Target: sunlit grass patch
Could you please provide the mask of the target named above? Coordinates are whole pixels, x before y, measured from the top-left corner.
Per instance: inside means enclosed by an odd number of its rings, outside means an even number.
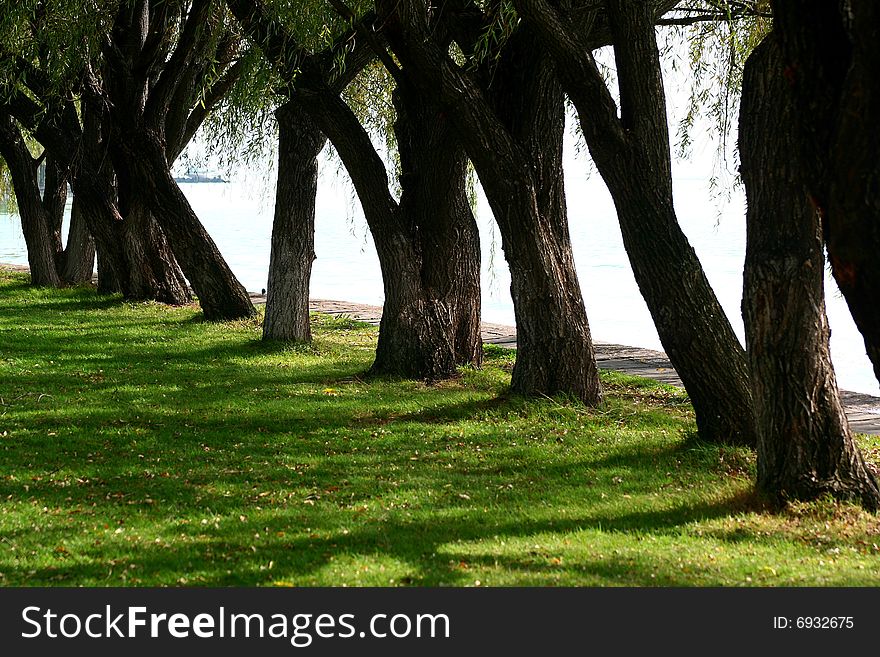
[[[682,390],[620,374],[602,373],[605,399],[598,409],[561,398],[524,399],[509,393],[512,352],[489,347],[483,369],[464,368],[454,381],[436,383],[368,378],[377,329],[350,319],[313,315],[313,345],[263,343],[258,319],[222,324],[204,323],[197,308],[126,303],[85,288],[55,291],[30,289],[23,276],[0,273],[0,582],[5,585],[380,585],[384,586],[607,585],[878,585],[878,519],[855,508],[822,502],[770,514],[753,499],[754,456],[750,451],[695,442],[693,413]],[[864,438],[867,456],[876,461],[878,441]]]

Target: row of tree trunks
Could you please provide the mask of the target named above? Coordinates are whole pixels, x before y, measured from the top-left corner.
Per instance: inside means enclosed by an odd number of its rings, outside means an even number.
[[[392,48],[403,65],[405,74],[452,122],[479,175],[502,235],[502,246],[511,271],[511,287],[518,332],[518,349],[511,387],[514,392],[525,394],[569,394],[589,404],[597,404],[601,395],[597,369],[588,324],[568,242],[565,220],[542,203],[540,184],[535,179],[538,167],[531,166],[529,149],[518,143],[492,109],[483,91],[473,77],[452,62],[428,25],[428,11],[424,2],[408,1],[376,3],[385,18],[385,30]],[[534,87],[540,87],[543,81],[537,80]]]
[[[11,173],[25,240],[32,283],[37,286],[58,287],[63,284],[77,284],[90,280],[94,258],[94,249],[81,221],[72,219],[69,233],[67,250],[62,245],[62,223],[67,195],[66,167],[61,166],[50,154],[45,156],[46,172],[45,187],[42,196],[38,182],[38,161],[32,158],[16,122],[10,115],[0,113],[0,151]]]
[[[115,173],[117,230],[121,238],[121,252],[105,253],[102,242],[98,242],[101,270],[105,264],[128,298],[148,298],[172,304],[188,303],[191,299],[186,280],[193,287],[207,320],[227,320],[252,316],[256,313],[248,295],[231,271],[171,175],[169,157],[178,154],[193,131],[190,118],[204,119],[204,112],[193,112],[206,72],[205,57],[225,57],[229,43],[223,21],[213,18],[214,0],[197,0],[190,5],[169,10],[166,5],[142,1],[120,4],[103,51],[103,65],[99,72],[88,71],[83,92],[89,112],[100,117],[98,135]],[[170,144],[166,142],[166,126],[172,125]],[[213,89],[206,89],[206,97],[213,97]]]
[[[772,33],[750,56],[745,66],[739,135],[741,169],[748,201],[743,307],[758,434],[758,490],[777,502],[815,499],[825,495],[855,500],[874,510],[880,506],[880,492],[852,438],[839,396],[829,352],[829,332],[824,303],[824,258],[820,217],[807,192],[804,163],[798,154],[795,111],[776,35]]]
[[[653,319],[662,344],[682,380],[694,406],[700,437],[706,441],[754,445],[756,440],[746,356],[703,271],[698,258],[678,224],[673,202],[670,151],[663,83],[654,29],[658,3],[614,0],[607,3],[608,20],[613,41],[620,91],[620,113],[591,55],[588,40],[578,25],[545,0],[516,0],[516,6],[540,35],[540,42],[554,57],[562,83],[576,108],[590,153],[614,200],[626,250],[638,284]]]
[[[356,189],[375,244],[383,277],[385,299],[373,374],[439,379],[456,375],[456,363],[480,364],[483,351],[479,331],[479,235],[466,198],[466,159],[437,108],[424,104],[419,96],[400,85],[394,97],[398,112],[397,132],[402,167],[400,203],[391,196],[385,168],[362,125],[339,95],[353,71],[358,71],[371,57],[356,48],[341,77],[329,67],[327,53],[307,54],[292,35],[284,32],[262,4],[254,0],[228,0],[229,8],[283,77],[290,79],[293,102],[285,106],[284,113],[304,112],[316,129],[329,138],[346,167]],[[273,320],[272,335],[304,337],[312,243],[314,153],[319,148],[315,133],[307,129],[302,144],[289,154],[282,145],[282,162],[299,182],[299,191],[286,182],[283,197],[281,171],[273,237],[273,262],[289,258],[293,267],[282,282],[275,274],[270,281],[267,299],[298,306],[286,321],[301,317],[301,328],[288,333]],[[286,206],[293,200],[301,204],[299,211]]]

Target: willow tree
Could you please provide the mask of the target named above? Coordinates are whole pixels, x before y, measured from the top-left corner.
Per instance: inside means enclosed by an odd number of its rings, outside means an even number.
[[[33,285],[57,287],[63,284],[76,284],[91,281],[95,257],[94,243],[88,232],[79,205],[73,207],[66,247],[62,240],[62,227],[67,197],[68,170],[44,150],[39,156],[34,156],[28,143],[28,138],[17,121],[0,107],[0,156],[5,162],[13,191],[25,241],[31,280]],[[41,190],[39,170],[42,166],[45,173]]]
[[[45,48],[33,50],[24,45],[39,31],[51,30],[47,13],[39,8],[21,15],[21,6],[9,8],[0,19],[0,33],[4,41],[0,49],[0,155],[5,161],[9,181],[20,217],[27,250],[32,282],[38,285],[58,286],[63,283],[81,283],[91,279],[95,257],[94,246],[78,206],[74,208],[66,246],[63,246],[62,229],[70,173],[67,164],[39,146],[25,127],[13,117],[7,102],[22,73],[28,73],[20,65],[31,60],[45,67],[55,55]]]
[[[125,0],[119,4],[101,49],[101,67],[85,66],[84,101],[104,119],[109,136],[109,150],[117,177],[121,214],[138,234],[150,236],[143,244],[152,250],[145,259],[167,262],[173,254],[197,295],[206,320],[236,319],[256,314],[248,294],[228,266],[171,174],[171,165],[197,129],[211,105],[219,99],[239,72],[237,67],[238,41],[229,26],[224,6],[212,0],[175,1],[164,0]]]
[[[276,7],[253,0],[226,0],[244,28],[284,81],[290,100],[284,111],[316,136],[318,131],[330,140],[352,179],[376,247],[382,272],[385,298],[376,357],[371,372],[436,379],[455,375],[457,363],[479,364],[482,355],[479,328],[479,251],[477,227],[468,203],[466,187],[466,157],[437,108],[425,103],[403,80],[398,78],[395,92],[397,144],[402,168],[399,201],[394,195],[386,168],[363,123],[340,94],[372,54],[369,49],[375,33],[372,13],[355,19],[327,46],[316,48],[295,27],[297,17],[279,13]],[[301,158],[313,172],[312,158]],[[302,194],[313,195],[313,185],[302,190]],[[331,16],[326,17],[328,24],[340,23]]]
[[[513,391],[525,394],[567,393],[591,405],[599,401],[601,394],[593,346],[571,250],[561,175],[561,131],[565,128],[562,91],[540,50],[529,53],[527,34],[523,38],[519,55],[511,48],[509,68],[495,70],[501,81],[497,99],[489,88],[492,77],[479,70],[476,47],[481,34],[487,34],[496,18],[467,3],[449,3],[430,12],[425,2],[376,2],[385,36],[405,75],[453,126],[479,176],[502,234],[502,246],[511,271],[511,287],[518,332],[518,351],[511,384]],[[460,57],[449,46],[454,38]],[[391,60],[386,64],[393,69],[397,66]]]
[[[595,4],[554,2],[550,0],[512,0],[518,11],[539,35],[540,43],[552,54],[565,90],[578,112],[580,124],[591,155],[614,200],[624,242],[637,283],[652,316],[662,344],[682,380],[694,406],[699,433],[704,440],[755,445],[755,433],[746,355],[705,275],[697,255],[679,226],[674,206],[665,95],[655,31],[658,14],[674,6],[675,2],[609,0],[602,4],[613,45],[620,96],[618,105],[597,64],[582,28],[596,21],[598,14]]]
[[[84,13],[78,0],[48,4],[34,1],[15,3],[0,15],[0,107],[45,148],[46,157],[54,160],[66,173],[74,194],[75,219],[83,217],[99,251],[99,284],[107,279],[124,280],[124,263],[121,252],[122,241],[118,229],[120,218],[110,197],[109,181],[113,179],[98,129],[91,130],[85,112],[78,103],[83,63],[99,49],[99,37],[106,30],[109,12],[105,6]],[[38,208],[31,175],[26,173],[19,176],[27,182],[19,187],[19,192],[29,197],[23,205],[27,208]],[[40,243],[28,244],[28,248],[49,251],[55,247],[42,241],[53,232],[39,228]],[[72,41],[77,43],[77,48],[64,47]],[[100,276],[101,268],[111,276]],[[114,285],[102,288],[110,292]]]
[[[191,299],[180,265],[198,295],[207,319],[225,319],[251,315],[255,311],[244,289],[238,283],[173,180],[169,166],[228,86],[228,77],[236,75],[236,41],[225,27],[223,13],[211,2],[150,2],[139,0],[106,1],[89,10],[73,0],[51,4],[35,1],[20,4],[2,23],[4,35],[5,102],[10,112],[70,171],[71,183],[98,247],[99,285],[104,290],[117,288],[130,298],[152,298],[178,304]]]
[[[839,397],[829,351],[830,332],[824,306],[824,260],[821,218],[809,196],[805,166],[795,131],[790,128],[798,119],[775,31],[748,58],[744,77],[739,139],[742,173],[748,198],[747,243],[743,308],[758,427],[758,490],[778,501],[813,499],[826,495],[859,501],[871,509],[880,508],[880,490],[853,441]]]

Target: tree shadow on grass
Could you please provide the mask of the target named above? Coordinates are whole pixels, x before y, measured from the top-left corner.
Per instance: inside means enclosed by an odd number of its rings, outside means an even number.
[[[495,388],[465,390],[373,380],[368,388],[358,377],[369,355],[357,354],[323,362],[298,352],[287,362],[276,346],[238,335],[207,344],[186,338],[199,329],[179,319],[94,314],[82,330],[69,318],[49,340],[18,334],[4,356],[41,361],[18,371],[8,385],[28,392],[21,397],[3,395],[9,432],[0,443],[0,497],[15,516],[0,546],[0,572],[12,583],[177,583],[262,585],[278,581],[326,584],[341,562],[371,560],[396,564],[412,584],[470,584],[456,560],[461,543],[491,543],[499,537],[523,541],[541,533],[562,534],[593,530],[636,536],[645,532],[676,534],[690,523],[730,514],[732,498],[701,504],[671,490],[661,504],[650,499],[667,482],[719,482],[709,456],[688,460],[675,442],[647,450],[643,445],[614,443],[614,427],[628,420],[618,410],[574,411],[515,397],[491,399]],[[524,555],[503,556],[522,581],[549,583],[553,571]],[[119,300],[85,297],[78,305],[39,300],[41,311],[100,310]],[[557,410],[560,424],[578,417],[579,435],[565,438],[552,434]],[[635,500],[627,511],[610,510],[603,493]],[[497,422],[474,422],[452,433],[447,425],[493,415]],[[33,310],[22,306],[7,325],[29,321]],[[51,312],[33,317],[36,327],[53,327]],[[44,366],[47,359],[64,357],[66,370]],[[536,423],[515,424],[536,409]],[[121,324],[145,330],[129,335],[119,330]],[[646,430],[660,425],[644,419]]]
[[[203,586],[265,585],[280,581],[290,584],[320,583],[326,569],[355,567],[360,557],[388,564],[405,573],[398,583],[428,586],[473,584],[472,568],[482,565],[502,570],[522,585],[548,585],[559,575],[597,585],[674,586],[694,584],[693,572],[684,575],[674,558],[662,555],[598,556],[552,560],[539,549],[498,553],[498,540],[530,543],[545,535],[568,535],[599,530],[605,535],[618,533],[636,536],[652,531],[675,529],[691,523],[730,515],[731,500],[676,509],[616,516],[596,514],[561,520],[522,520],[484,523],[466,511],[455,517],[439,516],[420,521],[393,520],[361,524],[357,529],[331,527],[309,520],[310,532],[291,535],[291,518],[271,513],[243,524],[242,534],[232,537],[227,531],[193,523],[184,526],[171,520],[151,533],[123,526],[117,542],[124,544],[127,537],[147,533],[146,539],[108,559],[102,541],[79,545],[71,543],[63,528],[43,529],[41,539],[47,546],[55,545],[59,558],[49,567],[27,569],[15,565],[15,557],[8,553],[2,566],[8,579],[20,581],[30,578],[46,582],[118,585],[145,578],[173,584],[181,582]],[[7,538],[7,545],[16,545],[22,536],[12,533]],[[480,550],[481,541],[491,542]],[[125,572],[128,582],[119,578]]]
[[[646,496],[655,486],[656,463],[637,453],[616,455],[604,461],[575,458],[519,470],[515,453],[504,453],[490,463],[472,465],[411,461],[411,446],[388,446],[369,455],[362,444],[349,453],[325,452],[318,440],[280,439],[273,426],[262,446],[252,436],[239,445],[231,438],[206,450],[194,435],[171,441],[139,438],[136,445],[80,441],[75,453],[61,443],[47,444],[39,460],[44,470],[36,475],[33,453],[0,452],[4,471],[21,473],[18,477],[0,479],[0,496],[30,507],[39,521],[38,535],[31,526],[8,532],[0,551],[0,569],[9,581],[121,584],[120,575],[174,584],[179,578],[201,585],[264,585],[280,580],[296,583],[326,583],[325,570],[347,560],[369,559],[398,564],[413,585],[470,584],[458,562],[473,559],[474,549],[459,555],[457,545],[597,530],[637,537],[647,533],[675,535],[691,523],[727,516],[743,507],[741,496],[733,495],[711,503],[674,502],[665,506],[622,513],[603,510],[605,503],[592,488],[597,479],[609,479],[623,468],[630,473],[620,495]],[[548,584],[559,570],[527,556],[501,558],[522,582]],[[17,566],[18,555],[8,549],[21,544],[19,555],[34,547],[34,538],[52,557],[50,566]],[[573,517],[533,518],[530,509],[546,508],[547,500],[564,500],[579,512]],[[611,583],[623,567],[595,559],[591,564],[571,564]],[[649,583],[647,573],[629,572],[628,584]],[[675,460],[676,447],[656,455],[665,465]],[[330,422],[332,412],[315,420],[319,425]],[[671,569],[664,581],[677,582]],[[509,494],[504,482],[516,484]],[[135,562],[135,573],[123,570]]]

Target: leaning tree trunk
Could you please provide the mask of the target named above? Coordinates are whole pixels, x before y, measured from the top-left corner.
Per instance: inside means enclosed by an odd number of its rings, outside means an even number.
[[[38,286],[59,287],[61,282],[56,265],[56,244],[51,219],[42,203],[37,176],[37,164],[32,157],[14,120],[8,114],[0,113],[0,154],[7,163],[15,192],[26,246],[32,284]]]
[[[158,135],[151,128],[139,128],[125,134],[119,132],[113,136],[119,148],[119,166],[124,168],[128,181],[126,190],[137,184],[139,198],[143,199],[170,244],[175,256],[198,298],[205,318],[210,321],[234,320],[253,316],[256,312],[246,291],[230,269],[173,178],[166,160],[164,148]]]
[[[614,45],[620,93],[620,109],[611,94],[577,26],[543,0],[515,0],[530,24],[534,26],[556,61],[558,73],[577,110],[590,153],[615,202],[624,243],[637,282],[654,321],[657,332],[692,401],[700,436],[706,441],[756,444],[746,356],[704,273],[698,259],[678,223],[674,209],[665,95],[654,27],[655,4],[609,0],[607,6]]]
[[[623,145],[609,153],[595,138],[590,145],[595,162],[615,201],[624,243],[637,283],[654,320],[659,337],[692,402],[700,435],[704,440],[754,445],[756,441],[746,356],[704,272],[696,254],[678,224],[673,202],[670,153],[663,84],[650,7],[638,8],[619,0],[612,3],[611,23],[616,35],[615,54],[621,77],[624,127],[630,129]],[[588,107],[579,108],[582,124],[591,120]]]
[[[311,341],[309,318],[309,289],[312,265],[315,258],[314,243],[315,208],[318,176],[318,156],[326,142],[326,138],[297,104],[291,100],[275,111],[279,130],[278,153],[278,175],[271,245],[265,317],[263,324],[263,339],[302,342]]]
[[[395,133],[400,157],[401,200],[397,212],[401,223],[410,227],[410,244],[405,257],[415,258],[410,276],[393,276],[385,285],[385,306],[373,371],[394,374],[412,373],[413,362],[423,363],[414,374],[427,378],[439,378],[454,375],[456,364],[480,365],[482,361],[482,343],[480,331],[480,266],[479,233],[467,198],[467,158],[448,120],[405,79],[400,79],[394,94],[396,113]]]
[[[681,379],[693,405],[700,438],[710,442],[724,442],[754,446],[756,441],[746,356],[703,270],[696,253],[679,226],[672,200],[671,179],[658,180],[654,167],[636,164],[648,159],[639,154],[641,149],[634,148],[626,159],[617,157],[605,160],[593,153],[597,166],[614,198],[625,248],[641,293],[651,314],[663,347]]]
[[[95,261],[96,253],[94,240],[88,230],[82,208],[82,203],[74,196],[71,208],[71,220],[63,260],[64,264],[61,273],[62,278],[66,281],[73,284],[79,284],[91,282],[95,267]]]
[[[829,352],[829,331],[824,302],[824,259],[820,218],[808,195],[803,162],[799,159],[794,107],[778,43],[772,33],[748,58],[744,73],[739,139],[742,173],[748,201],[744,299],[743,307],[757,427],[758,490],[776,501],[809,500],[829,494],[837,498],[857,500],[872,510],[880,507],[880,491],[851,436],[839,396]]]

